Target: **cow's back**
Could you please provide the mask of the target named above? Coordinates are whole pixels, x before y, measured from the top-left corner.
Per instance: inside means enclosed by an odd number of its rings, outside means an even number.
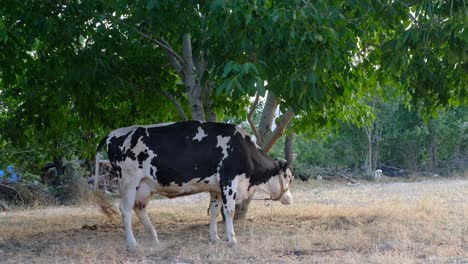
[[[187,121],[160,125],[136,126],[116,130],[110,134],[107,141],[109,158],[116,167],[123,166],[122,160],[133,161],[138,164],[138,168],[147,171],[160,185],[167,186],[173,183],[181,185],[195,179],[202,181],[207,178],[216,175],[223,181],[228,182],[236,175],[243,173],[247,174],[253,169],[250,160],[249,151],[254,145],[250,140],[246,140],[245,135],[233,125],[220,123],[192,121]]]

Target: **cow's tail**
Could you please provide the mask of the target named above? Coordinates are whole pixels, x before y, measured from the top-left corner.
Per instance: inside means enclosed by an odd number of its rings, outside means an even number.
[[[97,204],[99,209],[108,217],[112,219],[114,218],[114,216],[118,215],[118,212],[116,208],[109,200],[101,190],[99,190],[99,171],[100,165],[101,151],[103,147],[106,143],[108,137],[106,136],[99,144],[97,148],[95,159],[95,164],[94,187],[94,199]]]
[[[101,152],[104,145],[106,144],[108,136],[107,136],[103,138],[99,144],[96,151],[95,162],[95,169],[94,182],[94,186],[95,190],[98,190],[99,188],[99,172],[100,164]]]

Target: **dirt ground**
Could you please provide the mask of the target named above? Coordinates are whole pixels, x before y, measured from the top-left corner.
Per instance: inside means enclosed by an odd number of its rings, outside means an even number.
[[[224,240],[224,224],[219,222],[219,234],[222,240],[215,243],[208,243],[208,222],[207,209],[209,197],[205,194],[173,199],[157,199],[152,201],[149,212],[152,221],[158,231],[160,244],[153,245],[141,224],[134,217],[134,232],[139,245],[139,251],[127,252],[121,219],[110,221],[93,206],[67,207],[58,207],[24,210],[16,210],[0,213],[0,263],[464,263],[468,263],[468,178],[447,180],[440,179],[409,182],[363,183],[358,186],[350,186],[343,183],[318,182],[314,181],[307,183],[296,181],[292,189],[295,202],[290,207],[276,203],[266,204],[262,201],[253,201],[249,213],[249,220],[236,222],[235,229],[239,245],[230,249]]]

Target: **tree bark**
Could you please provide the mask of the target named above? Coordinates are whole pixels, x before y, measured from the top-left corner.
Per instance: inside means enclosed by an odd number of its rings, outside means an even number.
[[[205,111],[206,121],[211,122],[217,122],[217,116],[212,107],[212,102],[210,96],[212,92],[212,88],[211,83],[207,82],[205,91],[203,95],[204,97],[204,107]]]
[[[372,166],[373,162],[372,145],[373,141],[372,140],[373,127],[373,123],[371,126],[365,127],[364,128],[365,132],[367,137],[368,151],[365,164],[365,171],[366,175],[370,177],[373,176],[372,173],[373,170]]]
[[[273,92],[269,91],[268,92],[267,97],[262,114],[259,126],[259,134],[260,138],[258,140],[257,138],[257,143],[263,148],[266,139],[272,132],[272,124],[274,119],[275,113],[278,103],[276,99],[276,97]]]
[[[293,112],[292,108],[288,108],[288,110],[281,116],[280,120],[275,129],[272,133],[269,134],[268,138],[264,139],[264,144],[262,147],[263,151],[267,153],[270,151],[276,141],[283,135],[286,128],[289,123],[294,115],[294,110]]]
[[[184,64],[183,68],[184,74],[184,84],[186,88],[188,99],[190,105],[192,116],[191,120],[197,120],[206,121],[203,107],[202,96],[202,87],[198,85],[195,80],[193,60],[191,43],[190,34],[186,33],[183,37],[183,52]]]

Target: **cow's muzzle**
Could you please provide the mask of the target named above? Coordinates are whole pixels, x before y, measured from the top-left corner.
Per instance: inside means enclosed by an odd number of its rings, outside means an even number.
[[[278,201],[278,200],[283,204],[288,205],[292,203],[293,199],[291,194],[289,190],[289,185],[286,189],[284,186],[282,177],[279,174],[280,192],[280,193],[277,198],[274,198],[270,197],[270,199],[274,201]]]
[[[283,194],[279,200],[281,203],[285,205],[289,205],[293,203],[293,198],[291,194],[290,190],[287,190],[287,191],[283,193]]]

